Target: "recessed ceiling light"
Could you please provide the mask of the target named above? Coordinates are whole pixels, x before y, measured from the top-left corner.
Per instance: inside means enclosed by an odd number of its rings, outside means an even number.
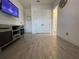
[[[40,2],[40,0],[35,1],[38,2]]]

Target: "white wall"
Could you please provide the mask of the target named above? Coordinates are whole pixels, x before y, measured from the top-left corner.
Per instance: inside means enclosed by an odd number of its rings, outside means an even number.
[[[51,33],[51,6],[47,5],[35,5],[37,6],[32,6],[31,9],[32,15],[31,13],[32,19],[32,33]]]
[[[66,6],[62,9],[59,8],[59,12],[58,15],[59,13],[58,17],[59,15],[58,20],[58,36],[59,36],[72,43],[78,46],[79,46],[79,9],[78,4],[79,6],[79,0],[68,0],[68,2]],[[70,33],[69,34],[67,37],[66,32]]]
[[[32,31],[32,25],[31,12],[31,8],[28,8],[24,10],[25,12],[25,32],[31,33]]]
[[[23,9],[21,5],[18,1],[19,0],[11,0],[19,9],[19,18],[8,15],[0,11],[0,24],[4,24],[15,25],[20,25],[24,24]]]
[[[57,23],[58,17],[57,19],[58,15],[58,4],[53,10],[52,15],[53,13],[52,17],[53,15],[52,21],[53,19],[52,23],[53,21],[52,27],[52,31],[53,35],[57,35]]]

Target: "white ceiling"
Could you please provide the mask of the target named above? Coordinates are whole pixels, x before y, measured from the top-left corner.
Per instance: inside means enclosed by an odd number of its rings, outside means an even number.
[[[37,0],[31,0],[32,5],[34,5],[41,4],[39,5],[49,4],[53,3],[54,0],[39,0],[41,2],[36,2]]]
[[[40,0],[39,4],[38,2],[35,2],[38,0],[20,0],[22,4],[24,7],[24,8],[28,8],[32,5],[37,5],[38,4],[42,5],[53,4],[54,1],[57,1],[55,0]]]
[[[30,0],[20,0],[24,8],[29,8],[30,6]]]

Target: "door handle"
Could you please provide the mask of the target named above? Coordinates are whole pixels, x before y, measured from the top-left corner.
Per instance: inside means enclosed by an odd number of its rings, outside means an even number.
[[[41,26],[44,26],[44,24],[41,24]]]

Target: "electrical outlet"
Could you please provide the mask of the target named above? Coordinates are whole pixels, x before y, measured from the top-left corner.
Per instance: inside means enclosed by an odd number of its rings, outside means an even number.
[[[66,32],[66,36],[70,35],[68,34],[70,33]]]

